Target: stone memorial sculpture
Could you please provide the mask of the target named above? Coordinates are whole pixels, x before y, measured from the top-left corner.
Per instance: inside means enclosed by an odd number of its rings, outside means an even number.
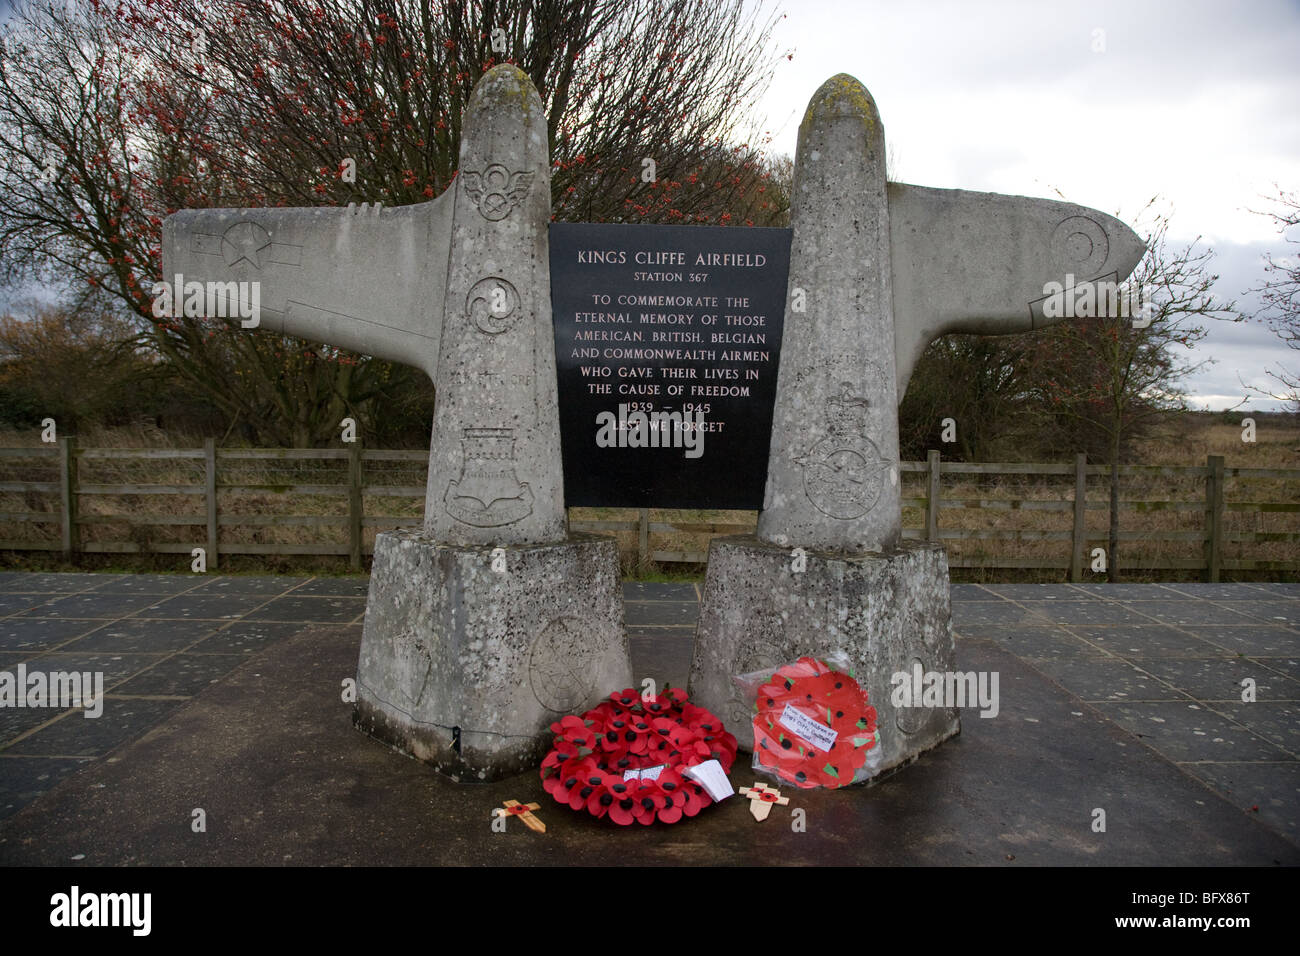
[[[1065,202],[887,183],[884,132],[874,101],[857,79],[841,74],[827,81],[813,97],[800,127],[792,196],[792,249],[787,307],[764,502],[756,535],[715,538],[711,544],[690,682],[692,696],[736,728],[749,721],[753,702],[741,700],[731,677],[838,650],[847,654],[878,715],[881,772],[894,768],[959,731],[955,708],[892,705],[894,674],[955,672],[946,552],[940,544],[902,541],[897,408],[917,359],[932,340],[947,332],[1011,333],[1053,324],[1044,314],[1044,284],[1074,276],[1083,281],[1123,281],[1143,255],[1144,244],[1123,222],[1097,211]]]
[[[537,92],[516,66],[488,70],[476,86],[463,121],[459,173],[447,191],[430,202],[401,207],[187,210],[167,218],[163,230],[164,277],[182,281],[259,283],[262,327],[421,368],[437,385],[423,529],[378,534],[358,669],[357,726],[461,780],[494,780],[535,765],[549,743],[548,725],[561,715],[586,710],[611,689],[632,686],[615,541],[567,532],[561,466],[548,250],[550,191],[547,127]],[[880,715],[886,769],[899,764],[957,731],[951,708],[890,708],[889,676],[918,662],[927,670],[953,669],[946,555],[941,547],[900,541],[897,403],[923,347],[945,331],[1010,332],[1044,325],[1042,285],[1049,280],[1126,278],[1144,247],[1124,224],[1093,210],[1064,203],[885,183],[883,130],[872,99],[857,81],[841,74],[817,91],[801,128],[796,166],[791,271],[765,498],[757,535],[713,541],[690,682],[701,704],[730,719],[743,742],[749,709],[736,698],[730,675],[840,648],[850,656]],[[806,567],[791,571],[793,548],[805,549]]]
[[[631,686],[616,542],[608,537],[566,533],[549,278],[550,170],[546,121],[537,92],[523,71],[504,64],[487,72],[476,86],[463,121],[459,173],[445,193],[430,202],[396,208],[189,210],[172,215],[163,225],[164,274],[196,279],[261,282],[262,327],[420,368],[437,384],[423,529],[377,534],[357,679],[356,724],[460,780],[492,780],[537,765],[549,744],[548,725],[561,716],[588,708],[612,689]]]

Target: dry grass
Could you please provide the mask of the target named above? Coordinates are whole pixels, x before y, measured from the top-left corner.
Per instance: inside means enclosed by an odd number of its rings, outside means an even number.
[[[347,572],[347,500],[344,494],[311,494],[280,490],[297,485],[345,485],[347,460],[220,461],[219,484],[270,485],[270,490],[218,492],[218,513],[227,518],[331,517],[328,528],[299,523],[247,524],[221,527],[222,545],[334,546],[342,555],[222,555],[221,570],[310,573]],[[77,565],[134,569],[188,569],[188,547],[205,545],[205,503],[202,495],[80,495],[81,515],[115,520],[82,526],[85,543],[132,542],[145,553],[159,544],[187,545],[185,554],[82,555]],[[1205,478],[1200,475],[1133,475],[1122,480],[1122,501],[1195,502],[1192,511],[1146,506],[1121,511],[1121,531],[1142,533],[1140,540],[1122,541],[1118,558],[1128,580],[1201,577],[1198,569],[1142,571],[1168,560],[1202,563],[1204,551],[1201,540],[1162,541],[1157,534],[1188,531],[1199,538],[1205,527]],[[1204,468],[1207,455],[1223,455],[1227,468],[1300,468],[1300,427],[1269,421],[1259,427],[1255,444],[1243,443],[1239,426],[1186,419],[1180,431],[1149,439],[1138,450],[1143,465]],[[1064,570],[1005,568],[1009,562],[1041,560],[1068,564],[1070,541],[998,540],[951,540],[947,542],[956,579],[1064,580]],[[943,499],[1067,502],[1073,499],[1073,476],[944,475]],[[364,482],[369,486],[410,486],[421,493],[404,497],[366,495],[363,504],[366,516],[386,515],[382,525],[363,529],[367,549],[378,531],[423,516],[424,462],[367,462]],[[202,459],[94,459],[81,462],[79,483],[203,485]],[[1073,522],[1071,511],[975,508],[949,501],[941,511],[941,531],[1070,532]],[[59,494],[31,491],[0,493],[0,539],[59,546]],[[93,430],[78,437],[79,447],[123,449],[202,448],[201,435],[166,435],[151,426]],[[1298,479],[1237,476],[1226,481],[1226,501],[1300,503]],[[615,531],[628,577],[673,578],[699,576],[700,565],[656,564],[639,555],[637,530]],[[1300,513],[1227,511],[1224,532],[1300,532]],[[755,525],[756,512],[651,509],[651,522]],[[1225,544],[1224,560],[1257,560],[1296,563],[1296,542],[1264,541]],[[0,458],[0,481],[59,481],[57,458]],[[1108,516],[1107,477],[1093,476],[1088,483],[1088,548],[1105,544]],[[652,551],[706,552],[711,535],[697,532],[652,533]],[[10,567],[61,567],[59,552],[13,551],[0,553]],[[575,507],[571,519],[637,522],[637,510]],[[0,448],[42,448],[37,432],[0,432]],[[903,498],[924,498],[924,474],[904,473]],[[1225,578],[1295,579],[1295,572],[1227,572]],[[194,525],[147,525],[140,519],[161,515],[192,517]],[[922,507],[904,506],[904,528],[924,528]],[[51,516],[50,524],[6,520],[12,512],[42,512]],[[988,568],[960,568],[961,564],[981,564]]]
[[[1137,475],[1120,477],[1120,531],[1143,535],[1137,540],[1120,540],[1119,565],[1125,579],[1200,579],[1205,550],[1202,541],[1162,541],[1157,535],[1169,532],[1204,534],[1206,481],[1203,474]],[[1258,430],[1256,443],[1243,443],[1241,427],[1194,420],[1183,431],[1152,438],[1137,448],[1138,465],[1177,468],[1205,468],[1208,455],[1223,455],[1226,468],[1300,469],[1300,428],[1270,424]],[[943,498],[1015,499],[1073,501],[1073,476],[1034,477],[1005,475],[944,477]],[[971,531],[1072,531],[1072,512],[946,508],[941,511],[940,529]],[[999,560],[1051,560],[1064,565],[1069,562],[1070,541],[948,541],[951,560],[994,564]],[[1228,478],[1225,484],[1225,502],[1300,503],[1300,480],[1242,476]],[[1223,532],[1300,532],[1300,514],[1228,511],[1224,515]],[[1106,545],[1109,520],[1109,478],[1103,475],[1088,478],[1087,549]],[[1299,549],[1295,542],[1229,542],[1223,548],[1223,560],[1279,561],[1295,564]],[[953,575],[972,580],[1014,579],[1064,581],[1064,570],[985,570],[969,568]],[[905,527],[922,527],[924,518],[919,509],[908,509],[904,516]],[[1187,502],[1196,506],[1192,511],[1160,507],[1163,502]],[[1196,563],[1192,568],[1176,569],[1152,567],[1177,561]],[[918,475],[904,494],[923,496]],[[1245,579],[1256,575],[1245,572],[1226,572],[1224,577]],[[1281,578],[1280,572],[1266,572],[1259,577]],[[1127,508],[1124,502],[1156,502]]]
[[[1200,579],[1205,550],[1201,541],[1162,541],[1153,536],[1162,532],[1204,533],[1205,477],[1193,473],[1182,476],[1126,476],[1121,479],[1120,501],[1191,502],[1197,510],[1182,511],[1150,506],[1121,508],[1120,531],[1147,535],[1140,540],[1119,542],[1120,573],[1128,580]],[[1203,468],[1209,455],[1223,455],[1226,468],[1284,468],[1300,470],[1300,426],[1271,420],[1257,428],[1255,443],[1243,443],[1241,427],[1198,419],[1180,419],[1179,428],[1145,441],[1137,448],[1138,464],[1176,468]],[[946,541],[957,580],[1066,580],[1071,541],[996,540]],[[943,499],[980,499],[1011,503],[1018,501],[1072,502],[1074,490],[1073,474],[1058,476],[992,475],[945,475],[942,486]],[[952,504],[941,509],[940,531],[1013,532],[1073,532],[1073,511],[997,510]],[[1229,477],[1225,488],[1226,502],[1300,503],[1300,483],[1295,479]],[[1224,516],[1224,532],[1300,532],[1300,514],[1229,511]],[[1107,476],[1092,476],[1088,480],[1087,548],[1107,545],[1109,488]],[[1224,545],[1223,559],[1297,563],[1296,542],[1243,542]],[[757,512],[651,510],[650,521],[686,523],[714,522],[755,525]],[[680,532],[651,535],[651,550],[706,552],[710,535]],[[666,568],[638,558],[637,531],[617,531],[627,573],[641,575],[662,573]],[[573,520],[637,520],[637,511],[614,509],[572,509]],[[902,497],[925,498],[924,474],[904,473]],[[924,507],[904,506],[903,528],[922,531],[925,520]],[[1296,579],[1295,572],[1268,571],[1258,574],[1225,571],[1224,578]],[[1009,563],[1034,560],[1058,563],[1062,569],[1017,569],[1004,566]],[[1177,561],[1196,562],[1195,568],[1161,569],[1152,566]],[[678,566],[677,571],[699,575],[700,566]],[[956,567],[963,562],[987,567]]]

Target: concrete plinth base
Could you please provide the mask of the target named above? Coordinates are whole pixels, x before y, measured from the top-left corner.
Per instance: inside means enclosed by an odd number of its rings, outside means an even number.
[[[907,542],[893,552],[852,557],[808,551],[805,570],[795,571],[791,548],[779,548],[748,535],[714,538],[711,545],[689,687],[692,700],[720,715],[745,749],[752,747],[752,702],[742,700],[731,676],[786,664],[806,655],[822,657],[838,649],[847,655],[878,716],[879,773],[893,769],[960,731],[956,708],[895,708],[891,702],[891,675],[911,671],[918,660],[924,671],[953,672],[954,657],[947,558],[941,545]]]
[[[538,765],[553,738],[548,726],[563,715],[586,710],[612,691],[631,686],[631,670],[623,614],[617,546],[613,538],[576,534],[555,545],[498,548],[439,546],[419,532],[398,531],[377,535],[359,663],[354,723],[362,730],[462,781],[492,781]]]

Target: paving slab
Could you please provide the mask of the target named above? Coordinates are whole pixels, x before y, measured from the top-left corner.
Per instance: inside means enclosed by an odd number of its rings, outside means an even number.
[[[1247,656],[1287,657],[1297,651],[1297,633],[1295,628],[1254,624],[1254,625],[1209,627],[1185,626],[1179,629],[1184,633],[1236,654]]]
[[[967,710],[961,735],[897,774],[866,789],[797,792],[809,829],[797,835],[784,825],[757,831],[745,812],[723,803],[686,825],[625,831],[554,806],[531,773],[487,787],[459,787],[354,731],[338,688],[354,672],[367,579],[216,578],[104,575],[16,575],[0,576],[0,620],[0,665],[102,671],[110,688],[102,719],[56,709],[0,709],[0,821],[0,862],[64,862],[86,852],[85,862],[286,863],[535,863],[662,862],[757,863],[776,851],[789,863],[1297,864],[1300,748],[1300,587],[1249,585],[954,585],[959,667],[1000,673],[1000,714],[988,719]],[[627,616],[636,679],[681,686],[689,669],[699,593],[692,582],[626,584]],[[542,802],[550,843],[489,830],[491,804],[507,797]],[[200,804],[209,810],[208,842],[190,840],[189,813]],[[1092,833],[1092,809],[1107,810],[1107,833]],[[1242,702],[1240,680],[1255,678],[1256,702]],[[90,617],[32,614],[59,605]],[[106,791],[120,792],[125,802],[116,810]]]
[[[104,755],[120,745],[139,737],[182,703],[180,700],[116,699],[110,696],[104,701],[102,714],[98,717],[87,716],[81,709],[71,709],[45,729],[10,743],[3,752],[7,756],[40,756],[79,757]],[[0,770],[9,765],[2,763]]]
[[[161,653],[85,652],[56,650],[31,657],[24,661],[29,674],[35,671],[50,672],[67,671],[102,673],[104,688],[109,689],[164,659],[168,655]]]
[[[1284,595],[1288,597],[1300,597],[1300,583],[1272,582],[1246,585],[1243,586],[1264,590],[1272,593]]]
[[[31,652],[53,648],[95,631],[105,626],[105,622],[96,620],[30,619],[19,617],[11,617],[0,621],[0,651],[14,651]]]
[[[87,573],[9,573],[13,576],[0,579],[0,590],[7,592],[28,592],[43,593],[56,592],[71,593],[104,586],[113,581],[124,579],[130,575]]]
[[[689,582],[625,582],[623,586],[625,602],[642,601],[681,601],[698,602],[701,596],[696,584]]]
[[[1257,736],[1269,741],[1286,752],[1291,759],[1296,759],[1300,751],[1300,705],[1293,701],[1273,701],[1259,700],[1248,703],[1239,700],[1226,702],[1212,701],[1209,705],[1211,709],[1253,732]]]
[[[92,762],[94,758],[75,758],[65,757],[53,758],[18,756],[0,756],[0,820],[7,818],[52,788],[61,780]]]
[[[1285,675],[1295,680],[1300,680],[1300,658],[1294,657],[1261,657],[1250,658],[1258,663],[1272,670]]]
[[[1131,607],[1132,612],[1163,624],[1185,626],[1207,626],[1214,625],[1237,626],[1253,623],[1252,616],[1224,604],[1219,604],[1193,597],[1187,597],[1180,600],[1135,602]]]
[[[687,686],[692,656],[694,632],[693,627],[671,628],[649,628],[628,626],[629,646],[634,668],[633,678],[638,690],[646,678],[654,679],[659,690],[669,686],[683,688]]]
[[[30,610],[43,604],[45,599],[42,595],[27,593],[0,593],[0,616],[6,616]]]
[[[0,708],[0,740],[11,741],[58,716],[63,711],[44,708]],[[9,768],[0,765],[0,779]]]
[[[996,599],[1000,597],[997,592],[979,584],[963,583],[950,584],[952,601],[986,601]]]
[[[294,595],[317,595],[366,598],[368,594],[369,581],[368,577],[363,578],[349,577],[347,578],[315,578],[298,585],[291,590]]]
[[[23,611],[23,617],[85,619],[115,619],[136,613],[166,598],[158,595],[142,594],[118,594],[98,592],[84,592],[53,597]]]
[[[220,576],[205,581],[193,590],[194,594],[213,595],[235,594],[240,595],[267,595],[274,596],[289,593],[312,579],[304,577],[282,576]]]
[[[1159,600],[1170,600],[1179,596],[1174,592],[1170,592],[1173,585],[1152,583],[1075,583],[1068,585],[1068,589],[1076,593],[1066,598],[1067,591],[1059,585],[1043,585],[1042,587],[1061,590],[1064,599],[1078,599],[1079,595],[1085,595],[1093,599],[1138,601]]]
[[[1270,585],[1227,583],[1188,582],[1160,585],[1163,589],[1177,593],[1210,600],[1243,600],[1247,596],[1258,599],[1266,599]],[[1152,587],[1149,585],[1132,585],[1132,587]]]
[[[987,601],[953,602],[952,613],[954,627],[960,631],[963,627],[970,625],[1042,626],[1052,624],[1051,619],[1036,609],[1041,605],[1035,604],[1027,606],[1000,599]]]
[[[1133,659],[1146,659],[1160,657],[1183,658],[1212,658],[1225,656],[1227,652],[1207,639],[1202,639],[1181,628],[1145,622],[1133,623],[1123,621],[1103,626],[1087,624],[1064,624],[1070,633],[1115,656]]]
[[[94,584],[89,590],[98,593],[124,593],[173,595],[205,586],[207,576],[194,574],[187,575],[175,574],[134,574],[120,577],[112,577],[101,583]]]
[[[1074,658],[1066,659],[1031,661],[1036,668],[1082,700],[1096,702],[1174,700],[1193,701],[1191,697],[1177,687],[1164,682],[1126,660],[1114,658],[1107,660]]]
[[[202,594],[192,591],[179,596],[162,599],[139,612],[138,617],[145,618],[180,620],[191,619],[214,621],[232,620],[243,617],[273,599],[269,596],[240,593]]]
[[[738,800],[723,802],[682,825],[622,828],[555,805],[533,771],[489,786],[459,786],[353,730],[338,682],[355,668],[359,626],[313,628],[272,646],[106,761],[97,762],[0,824],[0,864],[56,863],[84,853],[86,864],[498,864],[571,865],[609,863],[810,864],[1300,864],[1300,849],[1091,710],[1085,710],[1027,665],[988,641],[963,641],[960,666],[1000,671],[1003,711],[993,720],[968,715],[961,735],[875,787],[795,793],[793,805],[805,811],[807,832],[795,832],[784,808],[764,826],[756,824]],[[519,827],[493,833],[490,812],[505,799],[540,802],[548,833],[539,836]],[[187,825],[194,807],[206,810],[208,831],[195,835]],[[1093,809],[1106,809],[1107,832],[1092,832]]]
[[[955,629],[958,636],[992,640],[1019,656],[1035,659],[1065,659],[1087,657],[1113,657],[1110,652],[1056,625],[1022,626],[990,625],[963,625]]]
[[[193,644],[215,631],[219,624],[209,621],[173,620],[120,619],[108,623],[83,636],[69,642],[60,649],[71,652],[134,652],[157,653],[179,650]]]
[[[275,597],[247,614],[249,620],[288,621],[308,623],[348,623],[358,619],[365,611],[365,597],[318,596],[299,596],[296,592],[293,596]]]
[[[683,627],[694,628],[699,614],[699,605],[695,600],[685,601],[642,601],[625,599],[625,623],[628,628],[650,626]]]
[[[1222,601],[1219,606],[1232,610],[1246,617],[1274,625],[1285,625],[1294,627],[1300,623],[1300,602],[1272,600],[1246,602],[1238,601]]]
[[[247,660],[247,656],[242,654],[189,654],[183,653],[166,658],[148,669],[137,674],[114,688],[114,694],[118,696],[131,695],[193,696]]]
[[[200,653],[239,653],[250,655],[279,640],[297,633],[305,626],[300,622],[286,621],[256,621],[240,620],[221,627],[193,647],[193,651]]]
[[[1239,724],[1210,709],[1207,705],[1188,700],[1117,702],[1098,702],[1093,704],[1100,712],[1142,740],[1151,739],[1153,748],[1177,761],[1215,762],[1276,761],[1288,759],[1287,753]]]
[[[1300,701],[1300,682],[1281,675],[1256,661],[1237,657],[1231,658],[1182,660],[1172,659],[1155,659],[1142,661],[1143,670],[1203,701],[1241,701],[1244,680],[1254,680],[1256,699],[1260,701],[1279,700]]]

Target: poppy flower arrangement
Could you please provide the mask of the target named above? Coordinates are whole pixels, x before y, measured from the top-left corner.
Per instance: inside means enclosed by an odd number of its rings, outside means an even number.
[[[737,742],[713,713],[689,703],[685,691],[671,687],[655,697],[644,699],[635,689],[620,690],[581,716],[567,716],[550,726],[556,738],[540,769],[544,788],[558,802],[622,825],[678,822],[684,817],[692,817],[713,801],[704,788],[684,775],[685,769],[716,758],[725,772],[730,770],[737,751]]]
[[[853,783],[867,762],[868,752],[876,746],[876,710],[869,705],[866,693],[851,675],[812,657],[805,657],[776,671],[757,691],[754,720],[754,766],[804,788],[822,787],[835,788]]]

